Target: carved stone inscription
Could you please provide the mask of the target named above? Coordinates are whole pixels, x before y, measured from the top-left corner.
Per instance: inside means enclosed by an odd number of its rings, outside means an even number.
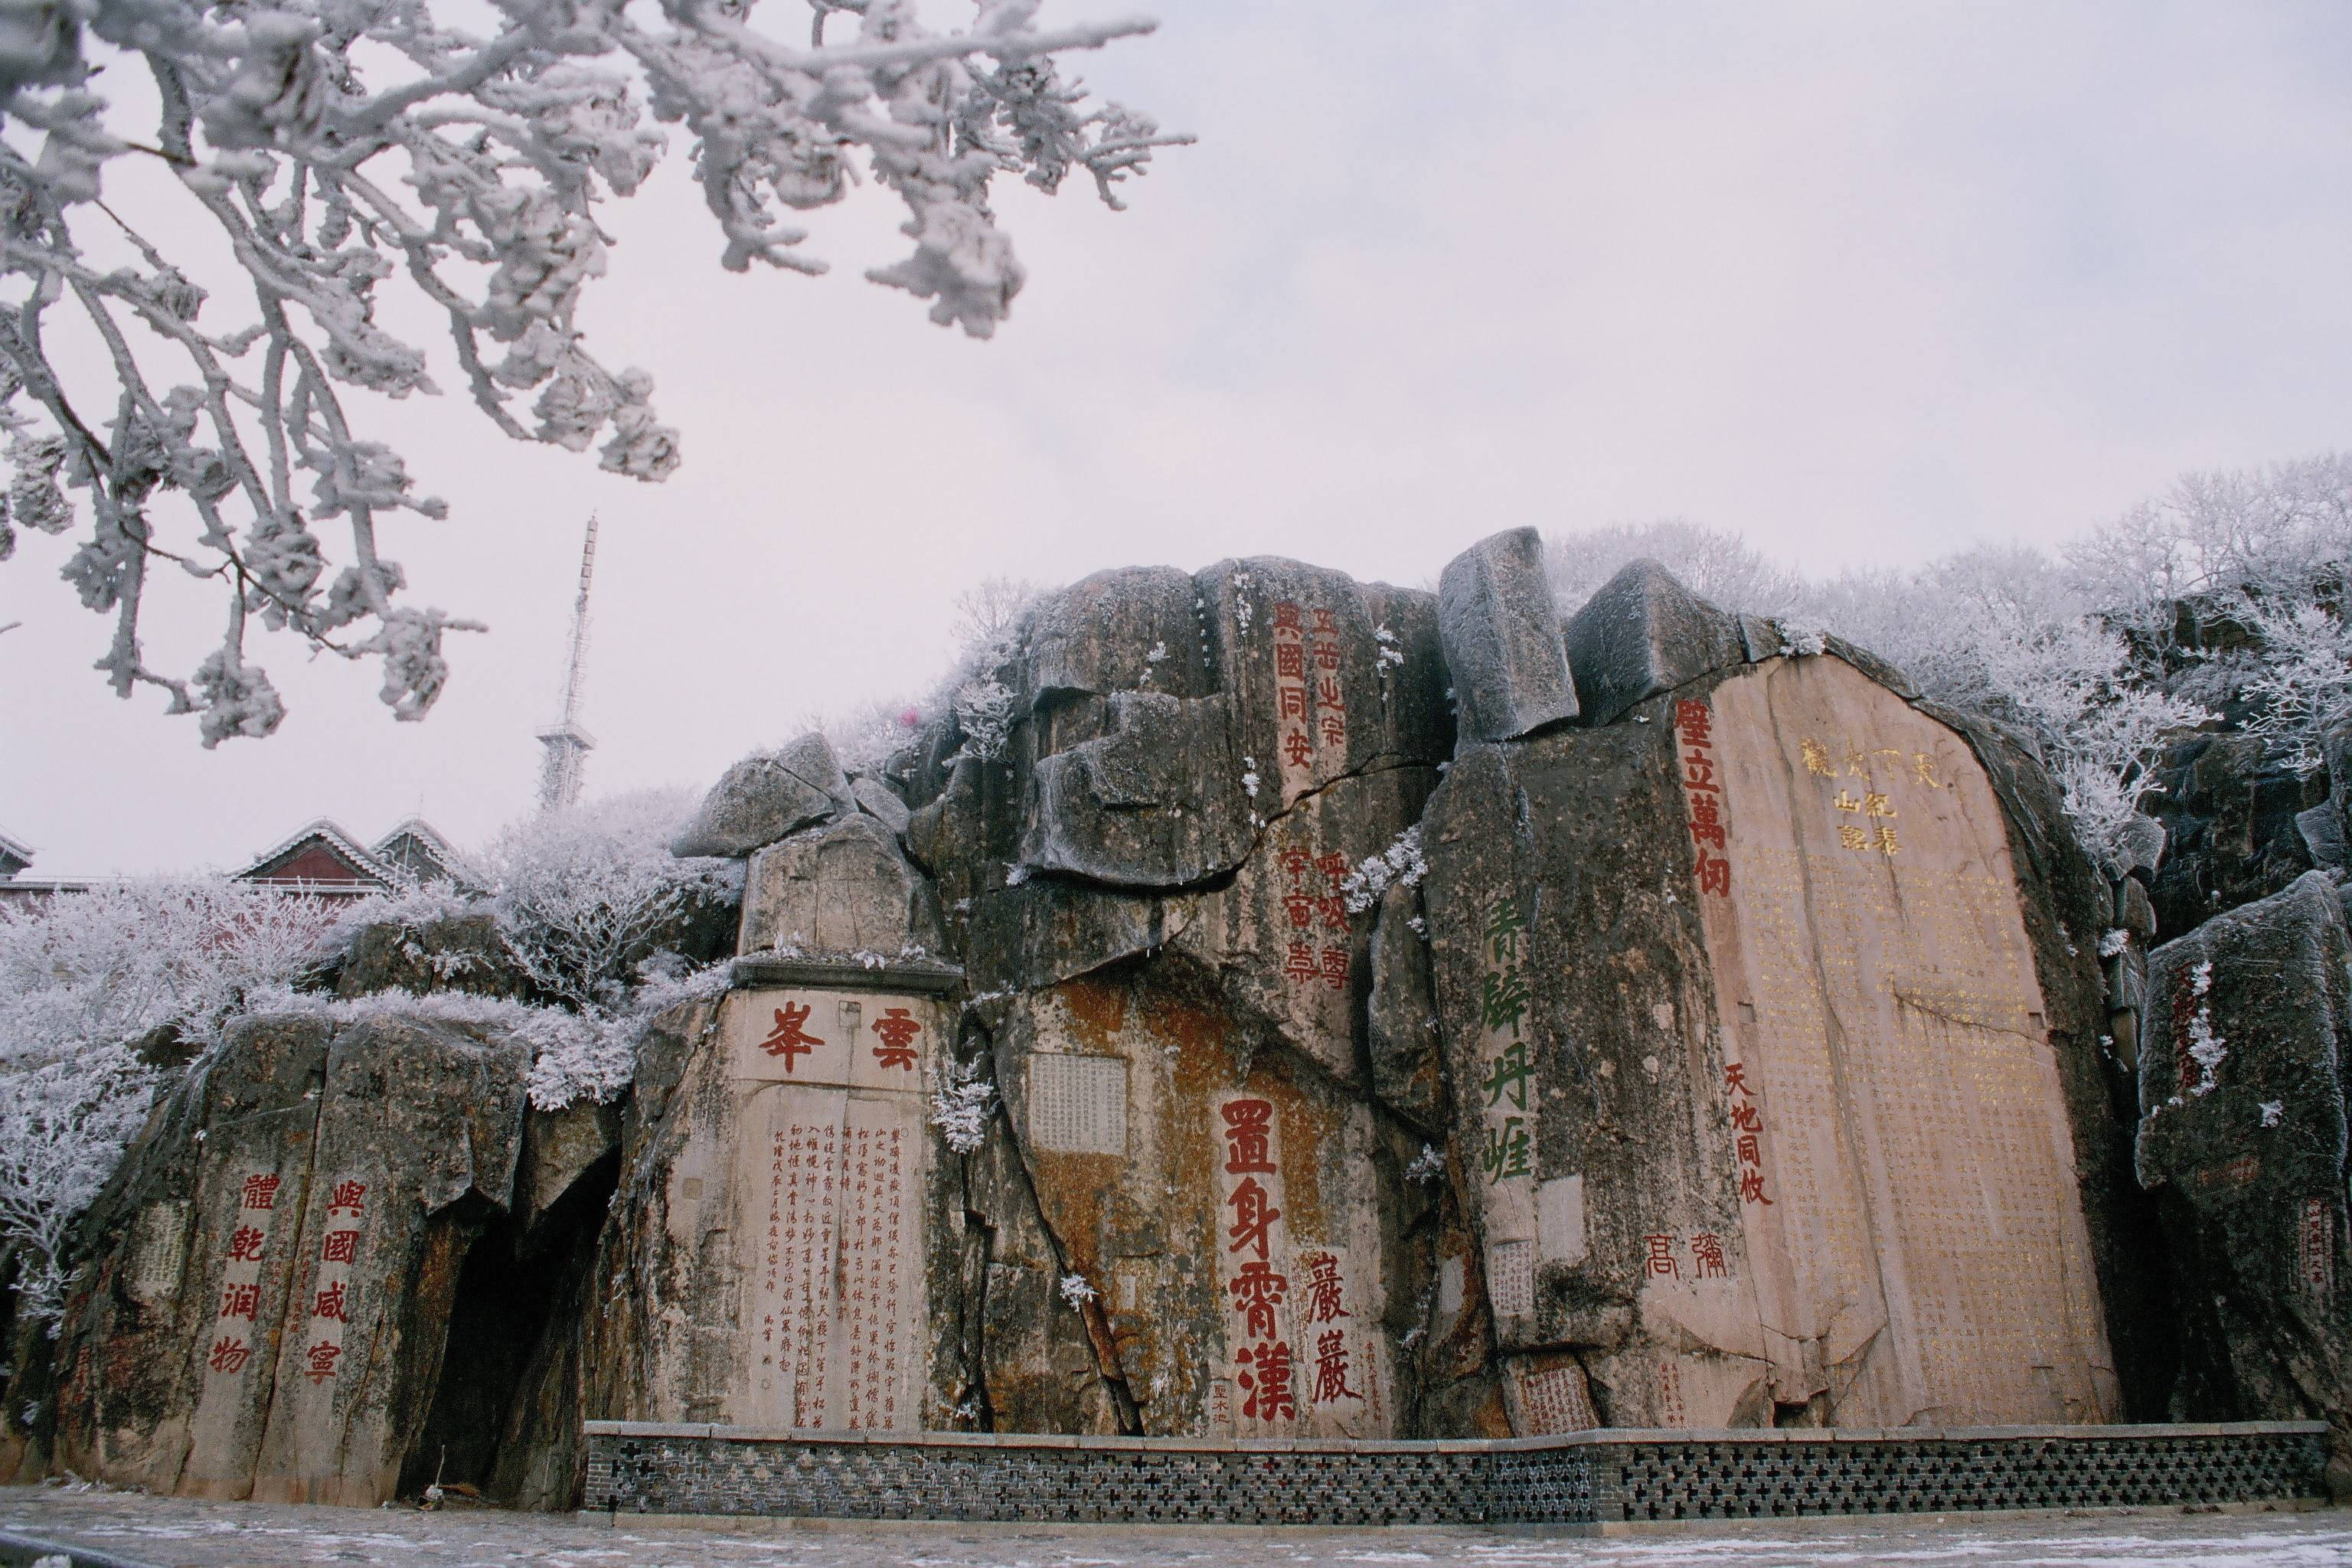
[[[1059,1053],[1038,1053],[1029,1063],[1028,1128],[1035,1147],[1058,1152],[1097,1153],[1125,1156],[1128,1152],[1128,1065],[1124,1058]]]
[[[942,1023],[937,1004],[919,997],[808,990],[739,992],[728,1004],[739,1112],[733,1183],[745,1302],[741,1383],[733,1417],[740,1425],[811,1429],[919,1431],[926,1373],[923,1200],[928,1158],[927,1096]]]
[[[1830,1392],[1844,1425],[2111,1420],[2116,1401],[2073,1166],[2072,1143],[1997,800],[1962,739],[1833,658],[1770,663],[1675,710],[1678,735],[1708,741],[1702,798],[1712,805],[1697,893],[1722,1006],[1723,1061],[1713,1083],[1696,1086],[1725,1121],[1729,1156],[1720,1175],[1737,1194],[1780,1401]],[[1664,1256],[1685,1270],[1711,1268],[1687,1238],[1668,1237]]]
[[[1352,1268],[1347,1247],[1297,1234],[1285,1182],[1280,1104],[1269,1095],[1242,1089],[1213,1100],[1220,1203],[1216,1239],[1231,1369],[1213,1387],[1211,1414],[1213,1431],[1253,1437],[1381,1433],[1388,1427],[1387,1373],[1372,1307]]]

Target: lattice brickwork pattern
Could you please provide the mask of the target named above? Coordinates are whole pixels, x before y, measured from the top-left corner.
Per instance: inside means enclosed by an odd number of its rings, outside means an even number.
[[[1969,1433],[1591,1434],[1506,1442],[1218,1444],[1176,1440],[948,1436],[866,1441],[744,1433],[720,1426],[590,1423],[586,1507],[664,1513],[1061,1522],[1342,1525],[1606,1522],[1937,1511],[2295,1501],[2321,1498],[2326,1432],[2318,1424],[2013,1429]]]

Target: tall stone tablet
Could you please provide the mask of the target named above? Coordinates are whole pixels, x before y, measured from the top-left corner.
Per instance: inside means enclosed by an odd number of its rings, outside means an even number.
[[[729,1414],[736,1425],[812,1429],[919,1431],[928,1333],[925,1197],[929,1164],[928,1091],[939,1064],[945,1008],[929,995],[778,987],[739,992],[729,999],[724,1019],[737,1109],[731,1176],[736,1262],[742,1296],[739,1389]]]
[[[2116,1403],[2074,1173],[2074,1148],[1998,800],[1963,739],[1836,659],[1780,660],[1674,705],[1672,719],[1698,856],[1694,881],[1724,1024],[1715,1110],[1730,1123],[1743,1237],[1773,1362],[1793,1366],[1816,1346],[1842,1421],[1856,1425],[2107,1419]]]
[[[2071,1127],[2000,804],[1966,740],[1839,658],[1774,658],[1685,684],[1603,727],[1465,752],[1424,824],[1434,975],[1455,1089],[1460,1163],[1498,1347],[1509,1364],[1543,1366],[1542,1394],[1516,1387],[1515,1422],[1533,1431],[1579,1409],[1578,1375],[1605,1425],[1698,1427],[1800,1423],[1954,1426],[2113,1419],[2118,1408]]]

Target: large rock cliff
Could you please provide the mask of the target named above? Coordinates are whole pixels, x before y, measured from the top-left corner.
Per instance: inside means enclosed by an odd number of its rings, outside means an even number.
[[[1927,704],[1869,654],[1708,605],[1644,562],[1563,617],[1521,531],[1482,542],[1426,595],[1276,559],[1101,574],[1039,604],[981,679],[990,694],[871,772],[844,770],[816,737],[730,770],[677,847],[749,860],[732,989],[663,1018],[614,1106],[528,1111],[519,1047],[423,1025],[255,1021],[164,1106],[93,1220],[93,1256],[60,1352],[59,1459],[110,1478],[194,1492],[370,1500],[444,1475],[524,1501],[567,1501],[579,1420],[614,1418],[822,1429],[1389,1436],[1509,1436],[1613,1426],[1967,1425],[2159,1418],[2185,1376],[2161,1251],[2204,1212],[2160,1214],[2132,1177],[2141,1042],[2175,1032],[2144,867],[2093,866],[2031,755],[1992,726]],[[2284,1384],[2231,1370],[2242,1414],[2281,1414],[2341,1364],[2340,1310]],[[282,1226],[240,1250],[241,1194],[273,1174]],[[2140,1174],[2159,1188],[2182,1180],[2141,1126]],[[260,1378],[217,1367],[239,1333]]]

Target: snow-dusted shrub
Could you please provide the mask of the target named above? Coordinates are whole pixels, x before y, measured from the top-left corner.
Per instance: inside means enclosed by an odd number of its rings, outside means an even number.
[[[739,860],[673,858],[667,847],[696,804],[685,792],[650,791],[621,795],[524,819],[499,835],[482,858],[494,881],[493,906],[511,954],[538,991],[583,1010],[612,1010],[625,1005],[645,964],[674,940],[698,905],[740,898],[744,869]]]
[[[2186,474],[2165,494],[2095,530],[2063,552],[2074,592],[2122,627],[2156,637],[2169,630],[2174,601],[2193,595],[2212,595],[2293,606],[2342,593],[2347,563],[2352,562],[2352,454],[2330,453],[2256,468]]]
[[[940,1129],[950,1150],[967,1155],[978,1151],[984,1142],[988,1120],[995,1105],[995,1087],[984,1075],[984,1064],[978,1058],[969,1062],[952,1063],[941,1070],[933,1087],[931,1124]]]
[[[952,713],[965,739],[961,753],[985,762],[1002,759],[1019,718],[1015,694],[997,678],[1002,668],[1016,654],[1022,627],[1044,592],[1030,582],[997,576],[988,578],[958,597],[955,633],[959,646],[952,667],[932,700],[935,710]]]
[[[56,1322],[65,1279],[64,1241],[71,1225],[110,1175],[147,1110],[161,1075],[131,1048],[138,1039],[169,1028],[186,1049],[217,1046],[226,1021],[257,998],[278,994],[310,967],[332,913],[316,900],[216,878],[127,882],[0,910],[0,1250],[16,1253],[22,1305],[33,1320]]]
[[[1573,613],[1623,566],[1639,558],[1656,559],[1694,592],[1728,610],[1776,615],[1795,605],[1805,585],[1799,574],[1764,557],[1736,535],[1676,519],[1640,524],[1618,525],[1559,536],[1547,541],[1544,560],[1557,605],[1563,615]]]
[[[961,753],[985,763],[1003,759],[1017,718],[1014,693],[993,678],[980,678],[958,687],[952,708],[965,739]]]
[[[1360,913],[1375,906],[1391,885],[1415,886],[1428,874],[1429,867],[1423,851],[1418,824],[1402,831],[1386,850],[1367,858],[1341,880],[1340,888],[1349,913]]]
[[[60,1316],[68,1273],[65,1246],[70,1227],[103,1185],[147,1115],[157,1076],[121,1043],[89,1047],[68,1058],[0,1066],[0,1250],[16,1254],[20,1309],[27,1319],[55,1327]]]
[[[2352,631],[2339,613],[2312,602],[2297,604],[2265,601],[2249,605],[2249,617],[2261,645],[2240,687],[2255,710],[2245,730],[2264,739],[2273,756],[2304,775],[2324,765],[2319,742],[2325,726],[2352,701]]]

